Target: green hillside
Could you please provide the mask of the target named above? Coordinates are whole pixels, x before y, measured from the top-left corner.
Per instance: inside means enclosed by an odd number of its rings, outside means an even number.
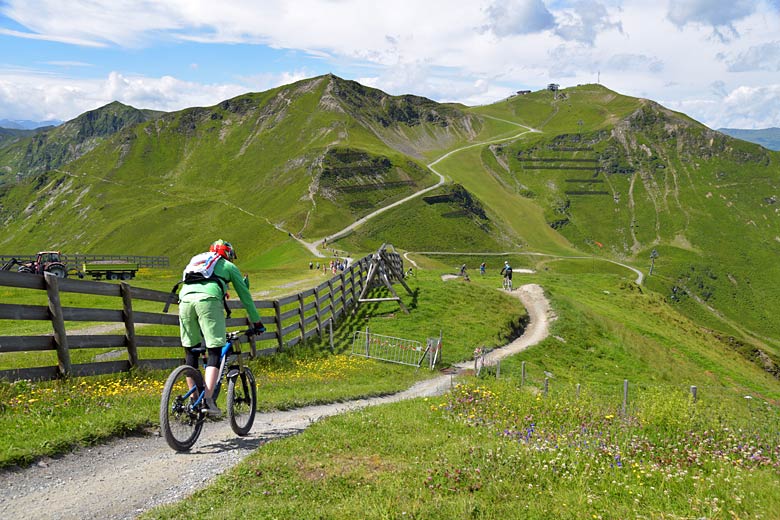
[[[258,255],[290,240],[288,232],[304,238],[322,238],[376,208],[406,196],[439,181],[419,160],[425,154],[459,145],[492,130],[491,123],[457,109],[412,96],[395,97],[328,75],[259,93],[247,94],[207,108],[193,108],[163,115],[118,131],[87,154],[56,170],[12,180],[2,186],[0,215],[6,232],[0,240],[2,250],[26,251],[54,247],[70,252],[127,252],[184,257],[216,236],[230,237],[243,251]]]
[[[379,215],[336,242],[335,248],[362,254],[387,241],[404,250],[456,252],[537,252],[564,256],[593,255],[628,263],[647,271],[654,250],[654,271],[645,283],[681,311],[717,330],[729,331],[774,360],[780,358],[780,324],[772,318],[780,309],[777,258],[780,248],[777,199],[780,168],[779,153],[723,135],[649,100],[625,97],[599,85],[585,85],[556,92],[540,91],[475,108],[439,104],[417,96],[393,96],[328,74],[259,93],[245,94],[213,106],[157,115],[113,104],[58,127],[92,138],[80,142],[83,153],[65,157],[58,168],[45,172],[3,176],[0,191],[1,250],[17,254],[56,247],[64,252],[132,253],[170,256],[175,265],[216,237],[230,238],[253,267],[308,260],[311,254],[292,238],[316,242],[380,208],[437,184],[440,174],[447,184]],[[3,140],[3,160],[22,154],[37,136]],[[29,164],[47,164],[44,147],[29,152]]]
[[[163,112],[137,109],[118,102],[113,102],[105,106],[85,113],[57,127],[46,127],[33,131],[7,131],[3,128],[0,134],[0,184],[15,176],[31,176],[45,173],[86,154],[96,147],[107,138],[124,129],[157,117]],[[13,140],[6,138],[13,135]]]
[[[546,223],[583,252],[629,261],[647,270],[652,249],[658,253],[653,274],[647,283],[682,308],[722,327],[723,320],[712,318],[717,312],[740,324],[744,333],[778,336],[780,325],[772,318],[780,306],[780,289],[773,282],[780,274],[776,260],[780,249],[777,197],[780,180],[780,154],[711,130],[684,115],[667,110],[654,102],[621,96],[599,85],[587,85],[554,93],[543,91],[473,110],[490,115],[507,114],[540,131],[513,142],[482,149],[481,160],[505,188],[541,208]],[[777,344],[769,347],[778,354]]]

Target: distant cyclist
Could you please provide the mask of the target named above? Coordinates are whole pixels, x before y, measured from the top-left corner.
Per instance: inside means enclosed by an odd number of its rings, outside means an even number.
[[[480,274],[483,275],[485,274],[486,270],[486,263],[484,262],[483,261],[480,265]]]
[[[219,256],[208,278],[192,282],[185,282],[179,296],[180,301],[179,308],[181,342],[185,349],[186,364],[198,369],[198,355],[192,351],[204,338],[208,353],[207,366],[205,372],[205,405],[207,414],[217,417],[222,414],[212,397],[219,374],[220,350],[226,343],[226,320],[224,308],[228,284],[232,283],[253,325],[254,332],[258,334],[265,330],[255,306],[247,284],[237,266],[230,261],[237,258],[231,244],[222,240],[218,240],[211,244],[209,251]]]
[[[508,287],[511,291],[512,283],[512,268],[507,260],[504,265],[500,272],[504,278],[504,283],[505,287]]]

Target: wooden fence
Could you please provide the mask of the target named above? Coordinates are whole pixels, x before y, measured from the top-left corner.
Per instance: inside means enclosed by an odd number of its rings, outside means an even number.
[[[60,377],[94,375],[121,372],[135,367],[157,369],[169,368],[181,364],[182,359],[139,359],[138,347],[179,347],[179,334],[167,336],[140,335],[135,332],[138,324],[179,326],[177,313],[167,314],[162,312],[163,304],[168,300],[170,293],[134,287],[129,284],[63,279],[48,274],[44,276],[0,271],[0,286],[46,291],[48,306],[0,303],[0,320],[44,320],[52,322],[52,335],[0,336],[0,354],[14,352],[57,351],[58,366],[0,370],[0,379],[52,379]],[[285,347],[290,347],[315,335],[320,335],[356,303],[364,285],[372,254],[354,263],[345,270],[314,288],[275,300],[255,302],[267,331],[254,339],[260,343],[257,355],[270,355]],[[121,298],[122,309],[100,309],[77,307],[62,307],[59,294],[67,292]],[[71,364],[70,355],[72,349],[107,349],[127,349],[128,360]],[[68,335],[65,322],[103,322],[122,323],[124,333],[112,335]],[[141,312],[133,307],[138,301],[159,302],[161,312]],[[386,252],[384,256],[390,261],[396,273],[403,273],[403,262],[399,254]],[[228,327],[248,326],[247,318],[232,318],[227,320]],[[240,301],[229,301],[229,308],[242,309]]]

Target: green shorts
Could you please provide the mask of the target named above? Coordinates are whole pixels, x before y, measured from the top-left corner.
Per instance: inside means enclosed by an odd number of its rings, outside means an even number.
[[[179,304],[179,314],[181,343],[185,348],[199,346],[201,339],[205,339],[206,348],[222,348],[226,343],[226,322],[222,300],[215,298],[208,298],[198,301],[190,302],[184,301]]]

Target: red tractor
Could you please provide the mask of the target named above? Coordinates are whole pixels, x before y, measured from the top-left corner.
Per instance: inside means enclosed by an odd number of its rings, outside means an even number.
[[[37,253],[36,261],[20,263],[18,272],[37,274],[43,274],[45,271],[51,273],[58,277],[63,278],[67,277],[68,271],[66,264],[59,251],[45,251]]]

